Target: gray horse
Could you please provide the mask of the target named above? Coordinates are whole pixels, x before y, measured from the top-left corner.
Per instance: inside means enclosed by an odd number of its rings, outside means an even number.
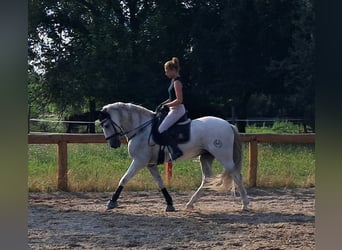
[[[237,128],[233,125],[222,119],[211,116],[207,116],[192,120],[191,125],[190,140],[186,143],[178,145],[183,153],[183,157],[176,159],[179,161],[193,158],[199,156],[202,172],[202,183],[186,205],[186,209],[193,209],[193,205],[201,196],[204,188],[226,191],[230,188],[236,186],[241,198],[242,204],[242,210],[247,211],[249,202],[246,191],[243,185],[241,171],[241,143],[239,139]],[[132,159],[133,159],[127,171],[122,177],[114,194],[107,204],[107,209],[112,209],[118,206],[117,201],[125,184],[143,168],[147,167],[164,196],[167,204],[166,211],[175,211],[172,199],[164,185],[157,166],[159,147],[158,145],[150,143],[151,123],[156,113],[141,106],[128,103],[118,102],[104,106],[100,112],[99,119],[106,139],[110,147],[117,148],[120,146],[120,136],[126,136],[128,143],[128,151]],[[223,173],[216,177],[212,177],[212,164],[215,158],[223,165]]]

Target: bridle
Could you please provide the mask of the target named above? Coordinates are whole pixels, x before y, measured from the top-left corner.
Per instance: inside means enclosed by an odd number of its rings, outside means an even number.
[[[103,129],[104,124],[109,120],[112,127],[113,127],[114,131],[114,133],[112,135],[105,137],[105,140],[108,140],[114,137],[118,136],[122,136],[126,134],[120,126],[111,119],[112,118],[107,117],[100,121],[100,124]]]
[[[106,137],[105,136],[105,140],[108,140],[114,137],[119,136],[123,136],[127,135],[132,132],[137,131],[132,136],[128,137],[128,141],[129,141],[138,134],[145,129],[148,125],[152,124],[152,123],[155,118],[152,118],[152,119],[145,122],[137,127],[133,129],[128,131],[124,131],[118,124],[111,119],[110,115],[106,112],[103,112],[101,113],[105,115],[104,119],[101,119],[100,122],[101,127],[103,128],[103,124],[107,121],[109,120],[114,132],[113,134]]]

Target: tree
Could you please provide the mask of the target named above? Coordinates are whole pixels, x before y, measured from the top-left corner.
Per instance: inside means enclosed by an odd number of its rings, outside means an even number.
[[[309,124],[314,131],[315,127],[315,113],[314,109],[315,97],[313,80],[314,70],[314,61],[315,43],[314,30],[315,14],[313,10],[313,3],[309,0],[294,1],[294,7],[290,13],[291,14],[290,18],[293,31],[291,34],[291,43],[289,47],[287,56],[272,61],[267,71],[273,76],[281,76],[283,83],[281,90],[282,92],[278,94],[278,106],[282,107],[280,115],[286,116],[293,115],[303,118],[307,124]]]
[[[150,94],[145,90],[159,85],[163,70],[161,62],[175,53],[183,54],[184,40],[180,39],[183,34],[178,34],[177,30],[183,19],[172,19],[177,21],[174,26],[169,27],[169,19],[165,12],[170,11],[169,6],[171,2],[161,1],[105,1],[99,2],[74,0],[61,2],[47,1],[30,1],[29,7],[30,13],[30,29],[29,42],[30,56],[32,64],[44,71],[44,92],[49,93],[48,99],[58,105],[59,110],[63,110],[67,107],[82,106],[85,101],[97,100],[101,103],[107,103],[116,100],[137,102],[151,104]],[[172,4],[176,18],[183,16],[179,9],[184,8],[179,4]],[[180,43],[173,44],[168,42],[173,38]],[[179,51],[173,50],[180,47]]]
[[[167,80],[163,73],[163,63],[174,55],[181,59],[181,74],[185,78],[186,98],[186,105],[192,117],[211,114],[227,118],[235,107],[237,118],[244,119],[257,113],[251,105],[261,107],[267,104],[264,110],[258,110],[258,115],[272,115],[276,116],[313,114],[312,60],[314,48],[313,29],[314,18],[312,4],[312,0],[276,0],[272,1],[244,0],[209,1],[205,0],[123,0],[100,1],[84,0],[70,0],[59,2],[48,0],[36,1],[30,0],[29,5],[29,62],[41,74],[39,84],[45,100],[55,104],[59,112],[99,108],[101,105],[120,100],[141,104],[149,108],[153,108],[166,98]],[[245,122],[238,122],[239,132],[245,132]]]
[[[139,18],[147,15],[143,4],[148,5],[148,1],[105,1],[99,2],[75,0],[62,2],[46,1],[30,1],[31,18],[35,21],[30,23],[30,30],[29,45],[34,64],[44,71],[45,84],[43,86],[44,92],[49,93],[49,100],[56,103],[61,111],[70,106],[83,105],[85,101],[92,102],[96,99],[102,102],[108,102],[128,95],[129,83],[131,82],[129,69],[139,50],[137,37],[139,25]],[[32,11],[37,9],[41,11]]]

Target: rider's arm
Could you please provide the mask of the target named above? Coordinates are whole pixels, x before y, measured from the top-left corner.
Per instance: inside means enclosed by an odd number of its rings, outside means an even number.
[[[165,100],[165,101],[161,103],[161,105],[165,105],[166,103],[170,102],[170,99],[169,99]]]

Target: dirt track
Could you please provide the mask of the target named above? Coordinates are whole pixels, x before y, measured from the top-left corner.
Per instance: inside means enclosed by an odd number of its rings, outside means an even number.
[[[315,188],[309,189],[249,189],[250,207],[250,213],[241,213],[239,199],[230,195],[222,194],[210,191],[196,204],[194,211],[186,211],[185,206],[193,192],[171,192],[177,212],[164,212],[165,206],[162,195],[158,191],[146,192],[123,192],[117,209],[107,211],[105,205],[112,193],[29,193],[29,205],[28,236],[30,249],[315,249]]]

